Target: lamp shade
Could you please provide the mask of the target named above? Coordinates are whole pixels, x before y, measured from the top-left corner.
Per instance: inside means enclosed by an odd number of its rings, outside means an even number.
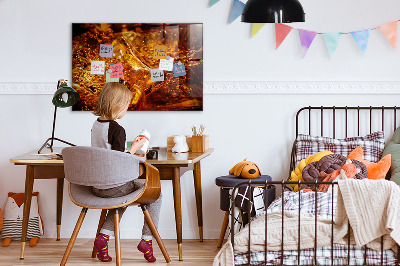
[[[65,83],[61,83],[58,87],[57,91],[54,93],[52,101],[53,105],[57,107],[68,107],[73,105],[81,98],[76,90],[72,88],[67,86]]]
[[[301,22],[305,22],[305,16],[303,8],[301,4],[298,0],[249,0],[245,5],[242,14],[242,22],[253,23],[280,23]]]

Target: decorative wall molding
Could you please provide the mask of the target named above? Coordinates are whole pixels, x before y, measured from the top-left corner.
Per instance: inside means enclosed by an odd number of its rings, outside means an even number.
[[[400,94],[400,82],[389,82],[385,81],[381,82],[376,81],[366,82],[330,81],[319,82],[313,81],[283,81],[261,82],[224,82],[219,81],[215,82],[205,82],[204,91],[205,94]]]
[[[57,82],[51,83],[45,83],[41,82],[33,83],[20,83],[14,82],[16,83],[0,83],[0,94],[35,94],[33,95],[40,94],[54,94],[55,91],[57,86]]]
[[[400,94],[400,81],[325,81],[321,82],[317,81],[263,81],[257,82],[251,81],[247,82],[243,81],[206,81],[204,84],[204,94],[216,95],[221,94],[310,94]],[[0,83],[0,94],[4,95],[25,94],[54,94],[57,83],[44,83],[39,82],[35,83]]]

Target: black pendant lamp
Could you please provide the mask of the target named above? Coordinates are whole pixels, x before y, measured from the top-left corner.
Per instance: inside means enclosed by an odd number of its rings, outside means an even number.
[[[301,22],[305,22],[305,16],[303,8],[301,4],[298,0],[248,0],[244,7],[241,21],[249,23],[282,23]]]

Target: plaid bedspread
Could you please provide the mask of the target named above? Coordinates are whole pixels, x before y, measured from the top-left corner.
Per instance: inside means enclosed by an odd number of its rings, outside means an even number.
[[[272,202],[267,211],[269,213],[278,212],[282,210],[282,202],[284,210],[298,210],[300,207],[300,211],[315,214],[322,217],[320,218],[331,219],[332,217],[332,207],[333,209],[333,215],[335,214],[336,202],[336,193],[331,193],[317,192],[317,197],[315,197],[315,192],[311,191],[307,192],[302,192],[286,191],[283,197],[279,197],[273,202]],[[259,214],[264,216],[265,214]]]
[[[380,251],[373,250],[363,247],[358,247],[354,245],[350,245],[350,255],[349,257],[348,245],[333,244],[333,263],[332,260],[332,247],[328,246],[316,249],[316,265],[395,265],[396,259],[394,252],[391,250],[385,250],[382,258]],[[290,191],[284,193],[283,197],[277,198],[269,207],[266,214],[275,212],[282,211],[282,202],[284,210],[297,210],[300,208],[300,212],[306,212],[315,214],[327,219],[332,219],[332,207],[335,215],[336,201],[336,194],[317,192],[317,198],[314,192],[294,192]],[[315,254],[313,249],[300,250],[300,257],[297,250],[287,251],[283,251],[283,260],[281,260],[282,255],[280,251],[254,252],[250,252],[250,265],[279,265],[283,262],[283,265],[298,265],[298,259],[300,259],[300,265],[315,265],[314,259]],[[248,253],[243,253],[239,254],[235,254],[235,265],[249,265],[248,260]],[[265,213],[253,217],[256,219],[261,215],[265,215]],[[265,254],[267,258],[266,264],[265,263]]]
[[[361,248],[350,244],[350,259],[348,264],[348,252],[347,245],[343,245],[333,244],[333,260],[332,262],[331,250],[331,246],[316,249],[316,265],[324,265],[328,266],[335,265],[396,265],[396,261],[394,252],[390,250],[383,251],[383,264],[381,264],[381,252],[369,249]],[[314,265],[314,249],[300,250],[300,265]],[[298,256],[297,251],[284,251],[283,256],[283,265],[298,265]],[[265,252],[250,252],[250,265],[264,265]],[[276,252],[267,252],[267,260],[266,265],[281,265],[281,251]],[[248,253],[243,253],[241,254],[235,254],[235,265],[248,265]],[[364,260],[364,254],[366,251],[366,256]]]

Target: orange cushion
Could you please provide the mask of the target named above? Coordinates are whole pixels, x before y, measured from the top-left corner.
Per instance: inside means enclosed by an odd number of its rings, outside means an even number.
[[[353,151],[346,157],[350,159],[355,159],[359,161],[360,161],[366,165],[368,172],[368,179],[372,179],[376,180],[385,178],[387,173],[388,172],[391,165],[391,154],[388,154],[382,158],[379,162],[375,163],[367,161],[363,159],[363,151],[361,146],[356,147]]]

